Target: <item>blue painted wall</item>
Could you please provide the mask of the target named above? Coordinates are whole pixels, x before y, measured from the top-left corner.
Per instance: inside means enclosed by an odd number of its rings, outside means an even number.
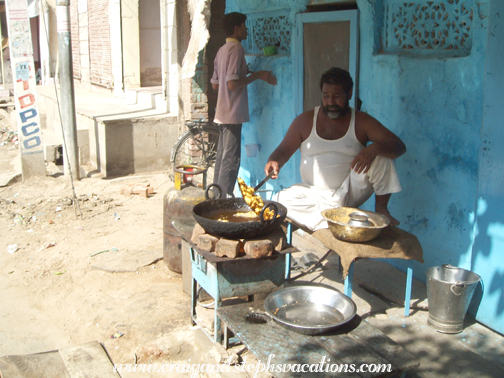
[[[472,269],[482,277],[483,285],[482,290],[478,291],[474,303],[470,310],[473,314],[478,310],[476,316],[479,321],[489,325],[500,333],[504,333],[504,261],[502,257],[504,250],[504,150],[502,146],[504,139],[504,109],[503,105],[504,91],[504,72],[503,68],[504,56],[504,24],[502,16],[504,15],[504,2],[500,0],[491,0],[490,5],[486,57],[484,72],[483,110],[481,136],[481,146],[479,158],[478,195],[472,259]],[[480,307],[476,306],[481,298]]]
[[[502,38],[495,37],[504,35],[502,19],[499,27],[497,13],[504,14],[504,2],[500,0],[474,1],[472,34],[473,48],[467,57],[441,57],[388,55],[376,53],[376,29],[381,23],[380,0],[357,0],[360,16],[360,96],[365,110],[402,138],[408,148],[408,153],[396,161],[404,191],[393,196],[390,205],[391,213],[402,222],[401,227],[417,236],[424,250],[424,264],[415,263],[415,276],[424,281],[426,268],[447,263],[479,273],[483,282],[483,297],[477,295],[471,310],[479,320],[504,334],[504,259],[500,258],[504,245],[504,216],[503,201],[504,175],[504,148],[496,149],[504,143],[503,112],[503,70],[499,68],[504,60]],[[262,148],[255,158],[247,157],[244,148],[240,176],[252,185],[263,177],[263,168],[269,155],[282,139],[295,115],[294,104],[295,82],[292,56],[277,56],[272,57],[247,56],[254,70],[271,69],[278,79],[277,88],[258,81],[249,86],[251,122],[244,125],[243,144],[260,143]],[[227,0],[227,11],[250,13],[289,8],[293,27],[296,14],[304,11],[309,1],[291,0]],[[281,172],[282,180],[269,181],[265,188],[275,191],[300,181],[298,170],[299,156],[294,156]],[[366,208],[373,209],[374,205],[368,201]]]
[[[260,150],[255,158],[247,158],[246,149],[242,148],[241,167],[239,174],[249,185],[255,185],[264,178],[264,167],[270,154],[279,144],[295,116],[293,61],[291,54],[279,54],[274,56],[267,57],[260,55],[247,55],[246,59],[253,71],[264,70],[272,71],[277,79],[277,86],[272,86],[261,81],[257,81],[249,85],[248,89],[250,117],[251,121],[243,125],[242,134],[242,145],[260,143]],[[280,10],[287,10],[292,27],[294,28],[296,14],[305,11],[307,0],[226,0],[226,13],[235,11],[247,14],[252,13]],[[272,193],[301,181],[299,173],[299,154],[298,152],[282,170],[282,180],[271,180],[263,186],[262,190],[268,190],[264,194],[264,198],[271,198]]]

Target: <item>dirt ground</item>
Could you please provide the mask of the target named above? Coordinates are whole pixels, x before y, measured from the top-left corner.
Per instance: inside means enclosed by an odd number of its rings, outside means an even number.
[[[88,178],[74,181],[74,190],[69,178],[59,173],[56,166],[47,166],[49,176],[16,181],[0,188],[0,314],[0,355],[26,354],[59,349],[96,340],[103,344],[114,363],[143,363],[158,358],[165,362],[187,358],[182,349],[172,350],[160,348],[160,338],[178,329],[187,330],[190,324],[190,298],[182,292],[182,279],[180,275],[169,270],[162,259],[135,272],[112,273],[92,268],[93,264],[114,254],[144,250],[155,251],[162,257],[163,239],[163,195],[173,184],[166,171],[146,176],[132,176],[111,180]],[[17,148],[2,131],[0,140],[0,174],[11,173],[18,159]],[[149,183],[155,193],[148,198],[121,195],[121,189],[130,183]],[[80,206],[74,207],[74,192]],[[116,333],[123,336],[111,338]]]

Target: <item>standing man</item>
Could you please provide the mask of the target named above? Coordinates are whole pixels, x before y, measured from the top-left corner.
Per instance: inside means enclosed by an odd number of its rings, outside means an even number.
[[[276,85],[277,81],[270,71],[260,71],[253,73],[248,70],[245,58],[245,52],[240,41],[247,39],[246,15],[236,12],[225,14],[223,22],[224,30],[227,37],[226,44],[219,49],[214,62],[214,71],[211,81],[213,89],[218,91],[217,105],[214,122],[219,124],[219,138],[215,165],[214,182],[222,188],[222,198],[231,197],[237,177],[240,165],[241,147],[241,133],[242,123],[250,121],[249,115],[247,85],[258,79],[262,80],[272,85]]]
[[[372,116],[348,107],[353,91],[353,81],[348,71],[338,68],[332,68],[322,75],[320,82],[322,97],[321,106],[303,113],[293,121],[281,143],[270,156],[265,167],[266,175],[272,170],[276,172],[271,178],[276,178],[281,168],[299,148],[301,153],[300,173],[303,183],[294,185],[278,193],[277,201],[286,206],[290,218],[312,230],[327,228],[327,223],[320,214],[322,210],[344,206],[357,207],[363,204],[374,192],[376,196],[375,210],[389,218],[392,225],[400,224],[388,211],[388,203],[392,193],[400,192],[401,188],[395,168],[394,160],[406,152],[406,147],[400,139]]]

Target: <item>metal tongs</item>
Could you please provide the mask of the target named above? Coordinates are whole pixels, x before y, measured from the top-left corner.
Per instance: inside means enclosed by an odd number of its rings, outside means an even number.
[[[274,173],[274,170],[271,170],[269,174],[258,184],[253,188],[254,192],[255,192],[263,185],[269,180]]]

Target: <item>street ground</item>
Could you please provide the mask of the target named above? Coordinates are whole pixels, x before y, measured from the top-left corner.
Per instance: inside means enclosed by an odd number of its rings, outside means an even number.
[[[48,165],[48,176],[32,178],[25,181],[17,178],[0,188],[0,313],[0,356],[29,354],[57,350],[87,343],[95,340],[103,345],[114,364],[187,362],[190,358],[192,363],[215,363],[211,342],[198,329],[190,326],[190,297],[182,291],[182,276],[169,270],[162,259],[163,231],[163,194],[174,185],[167,172],[113,179],[85,178],[71,182],[56,165]],[[459,335],[443,335],[425,325],[428,312],[418,304],[410,317],[404,319],[402,306],[372,290],[385,276],[398,287],[404,285],[404,277],[386,264],[378,265],[363,264],[357,263],[353,298],[357,304],[358,314],[418,357],[422,365],[408,376],[415,377],[503,377],[504,373],[502,358],[504,343],[501,336],[474,322]],[[12,140],[7,140],[7,133],[0,134],[0,176],[14,176],[19,170],[17,148]],[[337,256],[332,256],[325,265],[326,270],[303,278],[310,281],[330,283],[341,290],[342,282],[337,272]],[[133,183],[148,184],[155,190],[148,199],[138,195],[121,195],[121,188]],[[148,259],[130,272],[124,268],[127,257],[140,252]],[[141,377],[180,376],[176,374],[121,373],[121,377]],[[417,282],[414,297],[421,301],[424,288]],[[228,376],[202,373],[199,377]],[[116,271],[102,268],[113,265],[116,260]],[[73,207],[74,192],[80,206]],[[309,246],[303,246],[306,252],[311,251]]]

